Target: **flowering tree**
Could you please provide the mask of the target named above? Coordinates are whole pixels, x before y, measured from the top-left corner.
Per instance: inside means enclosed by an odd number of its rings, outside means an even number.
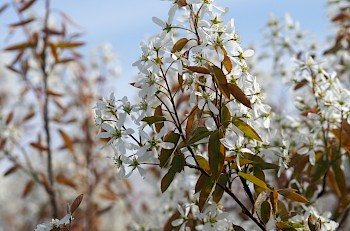
[[[331,45],[323,50],[314,42],[308,42],[307,36],[288,15],[283,22],[271,16],[265,31],[273,67],[268,76],[263,75],[258,63],[252,59],[254,50],[242,48],[232,19],[227,22],[223,19],[229,9],[216,5],[213,0],[172,0],[167,19],[151,18],[161,31],[141,44],[142,56],[133,65],[139,69],[138,80],[130,84],[139,92],[135,103],[126,98],[116,99],[114,94],[99,100],[107,76],[115,74],[110,53],[104,50],[101,63],[94,61],[84,66],[78,48],[83,44],[69,28],[72,21],[64,14],[54,19],[49,0],[45,1],[45,14],[34,18],[26,11],[37,4],[35,0],[28,0],[12,4],[21,21],[10,24],[10,28],[23,28],[26,41],[6,46],[3,50],[16,54],[7,68],[21,77],[23,89],[17,97],[26,97],[28,107],[16,108],[7,93],[0,95],[1,115],[0,151],[4,162],[10,165],[3,175],[23,179],[19,172],[26,174],[21,198],[31,198],[31,205],[39,207],[34,214],[23,210],[23,217],[31,215],[29,219],[36,226],[36,230],[113,230],[117,229],[136,230],[332,230],[349,228],[346,222],[349,209],[348,171],[350,130],[349,53],[349,31],[350,5],[348,0],[329,2],[329,13],[337,31]],[[268,106],[273,95],[265,98],[259,82],[281,78],[293,91],[289,96],[296,104],[296,110],[287,114],[281,108]],[[143,190],[147,206],[136,208],[130,184],[126,179],[136,172],[147,180],[148,188]],[[5,228],[28,229],[25,222],[8,219]],[[117,169],[117,175],[104,159],[100,146],[112,154],[112,160]],[[113,210],[117,199],[121,197],[127,208],[124,213]],[[123,221],[115,225],[102,217],[107,211],[113,219],[122,215]],[[39,125],[29,133],[24,129],[29,120]],[[67,201],[73,201],[65,213],[64,205]],[[97,102],[92,116],[93,102]],[[94,132],[102,143],[94,139]],[[98,129],[94,131],[93,118]],[[144,213],[138,219],[133,215]]]
[[[342,76],[317,62],[315,48],[300,50],[294,42],[302,40],[303,36],[296,24],[288,17],[285,26],[273,19],[269,21],[271,43],[275,51],[275,76],[283,73],[286,77],[290,66],[282,65],[285,53],[296,60],[289,81],[295,89],[301,91],[302,97],[296,97],[297,107],[301,112],[301,117],[294,118],[275,113],[264,101],[260,86],[255,77],[249,74],[247,60],[254,52],[240,46],[233,19],[226,23],[222,20],[228,9],[215,5],[214,1],[200,0],[179,0],[172,3],[166,22],[154,16],[152,21],[161,27],[161,32],[141,44],[142,56],[134,65],[140,70],[140,76],[137,82],[130,84],[139,89],[139,102],[132,104],[125,97],[117,101],[112,94],[109,99],[99,101],[96,107],[97,123],[101,129],[97,137],[108,139],[115,151],[115,161],[121,178],[128,177],[136,170],[144,177],[148,166],[163,169],[160,188],[168,199],[165,210],[171,211],[162,227],[166,230],[244,230],[241,227],[265,230],[277,229],[284,230],[333,230],[339,225],[326,214],[322,217],[316,205],[325,197],[325,191],[336,196],[339,204],[332,216],[335,220],[343,214],[349,202],[344,167],[348,159],[349,119],[349,91],[341,84]],[[335,45],[324,53],[344,52],[343,45],[348,46],[348,30],[349,6],[342,7],[333,21],[342,21]],[[284,28],[295,33],[290,38],[282,32]],[[339,67],[344,70],[344,58]]]

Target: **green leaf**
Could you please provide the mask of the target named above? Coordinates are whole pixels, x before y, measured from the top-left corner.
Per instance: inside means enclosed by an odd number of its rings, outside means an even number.
[[[164,137],[164,141],[166,142],[170,142],[174,144],[174,148],[172,149],[163,149],[161,150],[159,158],[160,162],[160,167],[162,168],[164,167],[170,162],[172,154],[173,154],[176,149],[176,146],[179,140],[180,136],[180,134],[175,133],[172,131],[171,131]]]
[[[252,109],[252,107],[251,103],[249,99],[245,94],[237,85],[232,83],[228,83],[228,85],[229,93],[238,101],[247,107],[251,109]]]
[[[188,141],[185,146],[189,146],[209,136],[212,132],[207,129],[208,128],[202,127],[197,127],[197,128],[193,133]]]
[[[163,194],[168,188],[172,182],[176,174],[176,171],[172,168],[171,167],[162,179],[161,182],[161,190]]]
[[[185,47],[189,40],[186,38],[182,38],[180,39],[176,42],[172,48],[171,53],[174,53],[180,51]]]
[[[248,164],[258,167],[263,170],[272,169],[279,169],[279,166],[275,164],[271,163],[265,163],[263,159],[260,157],[259,156],[248,153],[242,153],[240,157],[240,165],[242,166]],[[231,165],[231,169],[237,169],[237,162],[236,162]]]
[[[209,139],[208,149],[209,161],[210,168],[212,173],[214,177],[218,177],[222,171],[223,165],[224,165],[225,153],[225,149],[224,145],[220,142],[220,139],[223,138],[223,133],[218,130],[216,130],[216,131],[212,133]]]
[[[210,167],[208,162],[203,156],[197,155],[195,157],[200,167],[206,171],[208,173],[210,173]]]
[[[159,117],[163,117],[162,109],[161,105],[157,106],[155,109],[154,116]],[[164,127],[164,123],[162,122],[160,123],[155,123],[155,128],[158,133],[159,133],[162,128]]]
[[[185,159],[184,154],[180,153],[175,153],[175,155],[174,155],[171,168],[173,168],[176,172],[180,172],[184,169],[185,163]]]
[[[290,199],[291,200],[303,203],[308,203],[309,201],[305,198],[299,194],[293,189],[287,188],[283,189],[281,189],[277,190],[278,193],[286,198]]]
[[[200,211],[203,211],[204,206],[208,200],[212,192],[213,188],[215,184],[215,180],[213,178],[209,178],[205,183],[200,193],[199,200],[199,204],[198,204]]]
[[[234,118],[233,121],[232,121],[235,126],[240,130],[248,137],[256,140],[262,142],[262,140],[255,130],[249,125],[242,120],[238,118]]]
[[[255,185],[256,185],[264,189],[265,190],[269,190],[269,189],[265,182],[250,174],[242,173],[244,172],[239,172],[238,175],[243,178],[249,181]]]
[[[219,203],[224,193],[224,189],[219,186],[220,185],[216,184],[213,194],[213,201],[217,203]],[[223,174],[222,173],[218,179],[217,183],[218,183],[223,186],[227,185],[226,184],[228,179],[226,175]]]
[[[148,116],[150,117],[146,117],[141,120],[145,122],[149,125],[153,125],[151,124],[156,123],[166,121],[166,118],[163,116]]]
[[[258,167],[254,166],[253,171],[253,175],[264,182],[265,182],[265,175],[263,171]],[[256,185],[254,185],[255,192],[258,194],[259,194],[265,190],[265,189],[260,187]]]
[[[222,108],[221,113],[221,124],[226,128],[228,127],[231,121],[231,114],[229,110],[225,104]]]
[[[324,160],[319,160],[321,161],[316,162],[315,167],[316,169],[313,175],[312,176],[311,181],[314,182],[318,180],[323,176],[325,175],[328,170],[330,166],[330,164],[329,162]]]
[[[278,170],[279,168],[279,166],[275,164],[271,163],[258,163],[255,165],[264,170],[270,169],[273,169]]]
[[[275,224],[278,229],[278,230],[287,231],[296,231],[296,229],[291,226],[290,222],[275,222]]]
[[[258,212],[258,215],[263,223],[265,224],[269,221],[271,212],[271,206],[269,202],[267,201],[263,201],[260,206],[257,212]]]
[[[238,226],[233,224],[232,226],[234,231],[246,231],[240,226]]]
[[[282,201],[278,200],[277,203],[277,214],[279,218],[283,221],[287,221],[290,217],[290,213],[288,211],[286,206]]]

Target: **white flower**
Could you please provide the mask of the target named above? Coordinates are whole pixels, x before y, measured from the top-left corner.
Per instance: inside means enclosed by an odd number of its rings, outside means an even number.
[[[186,227],[186,223],[187,223],[189,219],[188,216],[190,209],[191,204],[186,204],[182,206],[178,205],[177,206],[178,210],[181,216],[182,217],[171,222],[172,226],[176,227],[181,225],[180,230],[181,231],[190,230],[190,228],[188,227]]]
[[[198,104],[198,108],[201,110],[203,110],[206,105],[214,115],[218,115],[219,114],[219,110],[216,107],[212,102],[215,96],[214,97],[214,93],[209,93],[205,92],[201,93],[200,92],[196,92],[196,95],[200,96],[203,98],[199,100]]]
[[[166,129],[168,128],[164,127],[160,130],[160,132],[154,136],[151,136],[142,130],[139,132],[142,142],[144,145],[140,147],[136,154],[136,155],[141,156],[145,156],[149,157],[147,158],[154,161],[152,162],[157,162],[158,158],[159,148],[170,149],[174,148],[174,144],[170,142],[164,142],[162,139],[164,136],[167,130]]]
[[[50,223],[45,223],[37,225],[35,231],[49,231],[53,229],[54,228],[58,228],[62,225],[68,225],[69,223],[73,218],[71,215],[72,214],[66,214],[63,218],[59,220],[60,219],[52,219]]]
[[[121,153],[121,154],[125,154],[126,152],[125,143],[124,138],[125,138],[134,133],[134,130],[130,128],[125,129],[124,126],[126,115],[125,113],[121,113],[120,115],[119,113],[119,118],[116,124],[116,126],[112,127],[109,123],[105,122],[102,124],[101,128],[105,130],[106,131],[100,131],[98,135],[97,134],[97,138],[110,138],[109,142],[106,144],[110,144],[114,142],[114,143],[117,148]]]

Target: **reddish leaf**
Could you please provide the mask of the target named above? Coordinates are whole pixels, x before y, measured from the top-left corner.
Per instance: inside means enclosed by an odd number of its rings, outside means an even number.
[[[0,14],[6,10],[9,5],[10,4],[6,3],[0,7]]]
[[[10,25],[8,26],[14,28],[16,27],[25,25],[30,23],[34,21],[36,19],[34,18],[28,18],[30,19],[23,20],[19,22],[15,23],[8,24]]]
[[[304,79],[300,81],[294,86],[294,90],[297,90],[308,84],[308,80]]]
[[[81,203],[84,195],[82,194],[79,195],[79,196],[75,198],[75,199],[70,207],[70,213],[73,214],[79,206]]]
[[[210,72],[207,68],[200,66],[186,66],[186,68],[193,72],[204,74],[210,74]]]
[[[308,203],[309,201],[305,198],[299,194],[294,191],[296,190],[289,188],[284,188],[286,189],[281,189],[277,190],[278,193],[286,198],[287,198],[291,200],[304,203]]]
[[[52,90],[48,90],[47,93],[48,95],[56,97],[62,97],[63,95],[63,94],[56,92]]]
[[[277,211],[278,195],[277,191],[276,190],[272,190],[270,193],[270,201],[272,206],[272,210],[275,215],[276,215]]]
[[[50,35],[64,35],[64,32],[63,31],[59,31],[55,29],[49,28],[45,28],[44,27],[43,32]]]
[[[214,75],[215,82],[219,85],[226,84],[227,82],[226,76],[225,75],[222,70],[218,67],[214,65],[212,67]]]
[[[213,76],[214,80],[218,87],[220,91],[226,98],[230,99],[230,92],[229,85],[228,85],[226,77],[222,70],[218,67],[214,65],[212,67],[213,72]]]
[[[115,202],[118,198],[117,194],[110,192],[102,192],[100,195],[99,193],[99,197],[103,199]]]
[[[186,131],[186,140],[188,141],[190,139],[190,135],[193,127],[193,125],[195,125],[194,129],[196,129],[198,122],[198,116],[197,111],[199,110],[197,105],[195,105],[192,109],[189,115],[187,120]]]
[[[65,49],[79,47],[84,45],[86,43],[82,42],[60,42],[56,44],[57,49],[58,48]]]
[[[173,231],[174,229],[174,228],[171,223],[173,222],[171,221],[173,221],[180,218],[181,216],[180,212],[177,209],[169,218],[165,223],[164,228],[163,226],[163,231]]]
[[[31,145],[30,146],[40,151],[46,151],[49,149],[47,147],[42,145],[43,144],[33,142],[29,144]]]
[[[29,180],[25,185],[25,187],[23,189],[21,197],[24,198],[29,194],[32,189],[34,185],[34,181],[33,180]]]
[[[232,70],[233,66],[231,61],[227,54],[227,50],[226,52],[225,48],[222,47],[221,49],[223,50],[224,54],[224,61],[223,59],[222,63],[229,74]]]
[[[26,10],[36,2],[36,0],[30,0],[28,1],[23,4],[22,5],[18,10],[20,12],[22,12]]]
[[[208,176],[203,173],[202,172],[196,183],[195,188],[195,193],[197,193],[202,190],[203,186],[207,183],[206,182],[209,178]]]
[[[341,195],[345,197],[347,193],[347,188],[345,175],[343,170],[341,166],[342,164],[342,160],[340,159],[336,160],[338,161],[333,162],[332,167],[332,168],[334,172],[335,180],[338,186],[341,193]]]
[[[340,190],[338,186],[337,181],[336,181],[334,172],[330,169],[329,169],[327,173],[327,176],[328,180],[330,183],[334,191],[337,195],[339,197],[341,197],[342,192]],[[345,191],[346,193],[346,190]]]
[[[350,15],[348,13],[342,12],[332,18],[331,21],[333,22],[342,21],[346,21],[350,20]]]
[[[252,109],[252,107],[251,103],[249,99],[245,94],[237,85],[232,83],[228,83],[228,88],[231,95],[238,101],[247,107]]]
[[[5,48],[4,50],[7,51],[11,51],[25,49],[31,47],[33,47],[34,44],[31,42],[23,42],[25,43],[21,43],[13,45],[10,46]]]
[[[56,181],[61,184],[68,186],[72,188],[76,188],[76,186],[74,182],[70,179],[63,175],[59,175],[57,176],[56,177]]]
[[[3,176],[7,176],[13,173],[19,169],[20,167],[20,165],[18,164],[16,164],[14,165],[8,169],[4,172]]]
[[[14,112],[12,110],[8,115],[6,119],[5,124],[7,125],[12,121],[14,116]]]
[[[72,140],[70,138],[63,130],[59,129],[59,131],[60,135],[63,140],[65,144],[65,147],[73,153],[75,152]]]
[[[348,152],[350,152],[350,124],[348,124],[346,120],[343,120],[341,124],[342,129],[332,129],[332,133],[334,134],[338,141],[342,140],[341,141],[341,144],[344,149]]]
[[[174,53],[180,51],[185,47],[189,40],[186,38],[182,38],[178,40],[174,45],[171,51],[171,53]]]
[[[59,61],[59,56],[57,50],[57,46],[56,48],[55,44],[51,43],[49,43],[50,49],[51,47],[51,52],[54,58],[56,63],[60,62]]]
[[[40,173],[41,179],[41,183],[44,187],[47,193],[50,194],[51,194],[52,190],[52,189],[49,183],[48,179],[44,173]]]
[[[186,0],[178,0],[177,3],[179,7],[183,7],[187,5],[187,4]]]
[[[35,112],[29,112],[29,113],[25,115],[25,117],[21,120],[24,122],[29,120],[35,116]]]

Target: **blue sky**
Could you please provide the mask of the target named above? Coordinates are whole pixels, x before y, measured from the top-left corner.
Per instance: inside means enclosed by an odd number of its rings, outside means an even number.
[[[84,28],[85,33],[84,38],[87,42],[87,46],[83,52],[87,54],[90,49],[99,44],[110,42],[118,55],[123,74],[117,81],[113,80],[115,84],[119,86],[128,83],[138,71],[130,65],[140,56],[139,42],[161,29],[151,21],[152,16],[156,16],[162,19],[166,19],[170,1],[150,0],[87,0],[83,1],[61,0],[52,0],[52,6],[65,12],[73,19]],[[328,24],[325,10],[326,0],[306,0],[302,1],[298,0],[216,0],[217,5],[226,6],[230,8],[227,18],[234,17],[237,31],[240,35],[243,47],[251,44],[262,45],[262,30],[271,12],[281,18],[287,11],[296,20],[301,22],[302,29],[316,34],[319,40],[325,37]],[[120,97],[133,89],[128,87],[122,87],[128,91],[118,89],[116,95]],[[4,18],[0,16],[0,22],[2,27],[0,32],[4,32]],[[14,15],[7,15],[5,21],[11,19]]]

